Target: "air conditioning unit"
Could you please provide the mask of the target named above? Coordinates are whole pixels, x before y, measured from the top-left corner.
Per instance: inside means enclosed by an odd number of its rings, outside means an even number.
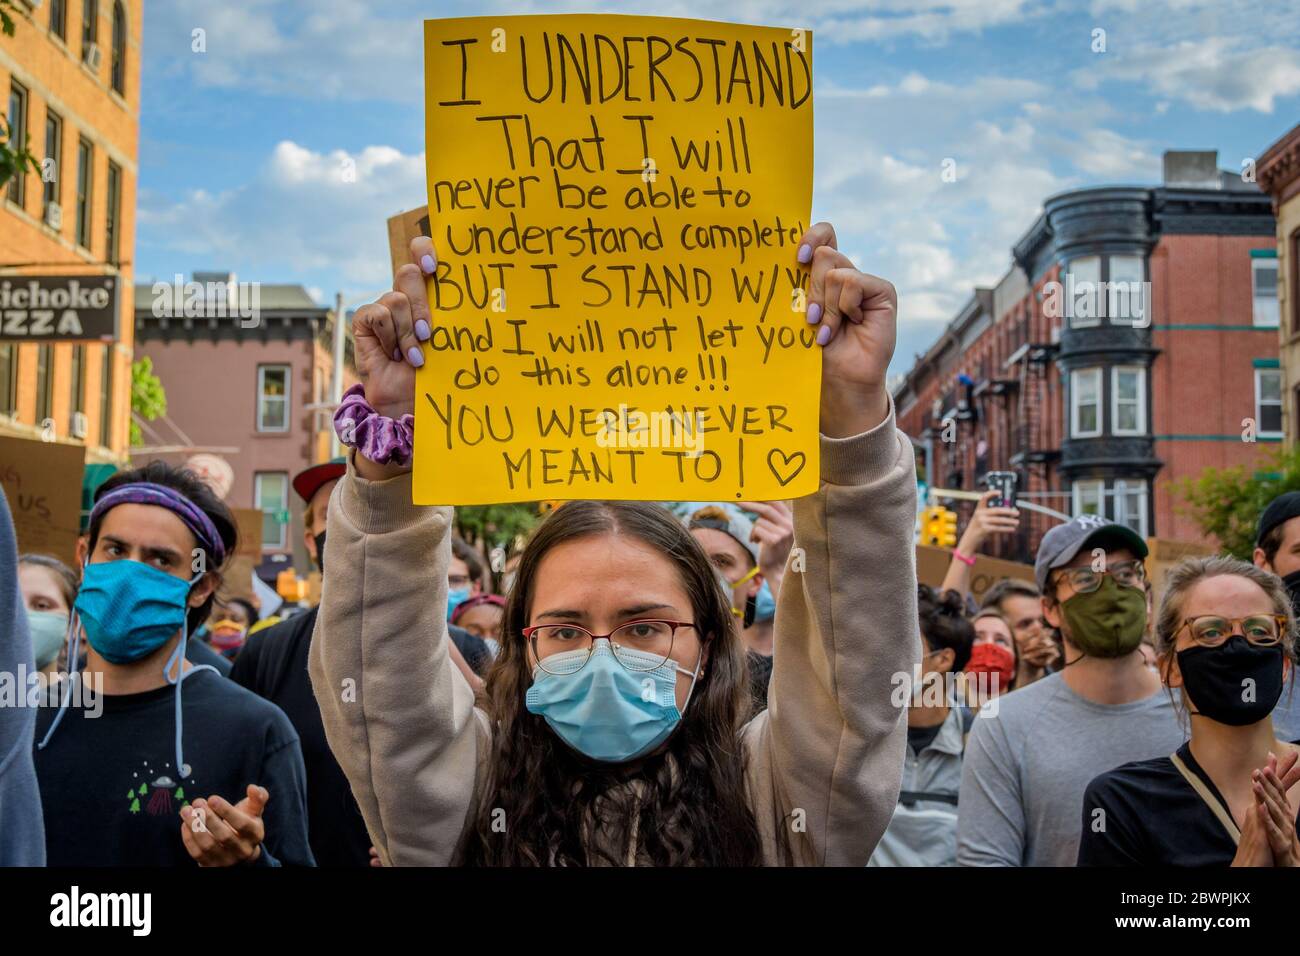
[[[71,432],[71,436],[80,439],[84,439],[88,431],[88,419],[84,412],[77,411],[72,415]]]
[[[83,62],[93,71],[98,71],[100,67],[102,53],[99,45],[93,42],[87,45],[83,53]]]
[[[46,206],[44,218],[45,224],[55,230],[60,230],[62,226],[62,213],[61,206],[57,203],[52,202]]]

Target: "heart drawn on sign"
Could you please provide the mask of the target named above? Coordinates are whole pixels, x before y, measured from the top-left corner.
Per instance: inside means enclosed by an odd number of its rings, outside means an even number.
[[[788,455],[780,449],[773,449],[768,453],[767,460],[768,466],[779,483],[783,487],[799,475],[803,469],[807,461],[805,453],[799,452]],[[782,459],[779,465],[775,459]]]

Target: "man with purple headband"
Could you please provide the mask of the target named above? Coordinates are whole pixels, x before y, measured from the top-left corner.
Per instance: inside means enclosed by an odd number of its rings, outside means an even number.
[[[43,707],[38,719],[35,761],[45,823],[48,865],[314,865],[307,834],[304,766],[297,735],[282,710],[185,656],[188,639],[210,612],[225,560],[236,548],[236,527],[231,513],[195,474],[153,461],[147,467],[114,475],[98,489],[87,536],[78,550],[83,574],[69,630],[69,660],[76,660],[83,640],[87,646],[82,684],[99,696],[99,706],[86,706],[86,694],[65,693],[60,703]]]

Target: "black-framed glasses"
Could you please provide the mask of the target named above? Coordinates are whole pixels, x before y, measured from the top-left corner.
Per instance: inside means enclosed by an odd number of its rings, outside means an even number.
[[[1240,618],[1228,618],[1216,615],[1202,615],[1186,618],[1179,632],[1184,627],[1188,628],[1192,638],[1197,644],[1208,647],[1217,647],[1223,644],[1240,629],[1241,634],[1251,645],[1267,647],[1281,645],[1287,624],[1287,617],[1273,614],[1258,614]]]
[[[677,629],[694,628],[694,623],[652,619],[627,622],[605,635],[597,635],[582,627],[571,624],[552,624],[531,626],[523,629],[523,636],[528,640],[540,668],[550,674],[569,674],[579,670],[586,664],[598,639],[607,640],[620,664],[630,671],[652,671],[663,665],[671,656]],[[554,660],[558,655],[566,655],[558,661]],[[585,651],[581,656],[570,652]]]
[[[1140,560],[1113,562],[1104,571],[1097,571],[1089,567],[1060,569],[1058,580],[1068,581],[1075,592],[1084,594],[1093,592],[1100,588],[1103,578],[1109,574],[1120,587],[1143,588],[1146,579],[1145,568]]]

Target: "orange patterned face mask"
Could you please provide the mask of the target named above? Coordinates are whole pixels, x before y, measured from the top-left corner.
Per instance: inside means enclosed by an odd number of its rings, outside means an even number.
[[[246,638],[244,626],[241,622],[229,619],[224,619],[215,622],[209,626],[212,646],[220,651],[232,650],[240,647]]]

